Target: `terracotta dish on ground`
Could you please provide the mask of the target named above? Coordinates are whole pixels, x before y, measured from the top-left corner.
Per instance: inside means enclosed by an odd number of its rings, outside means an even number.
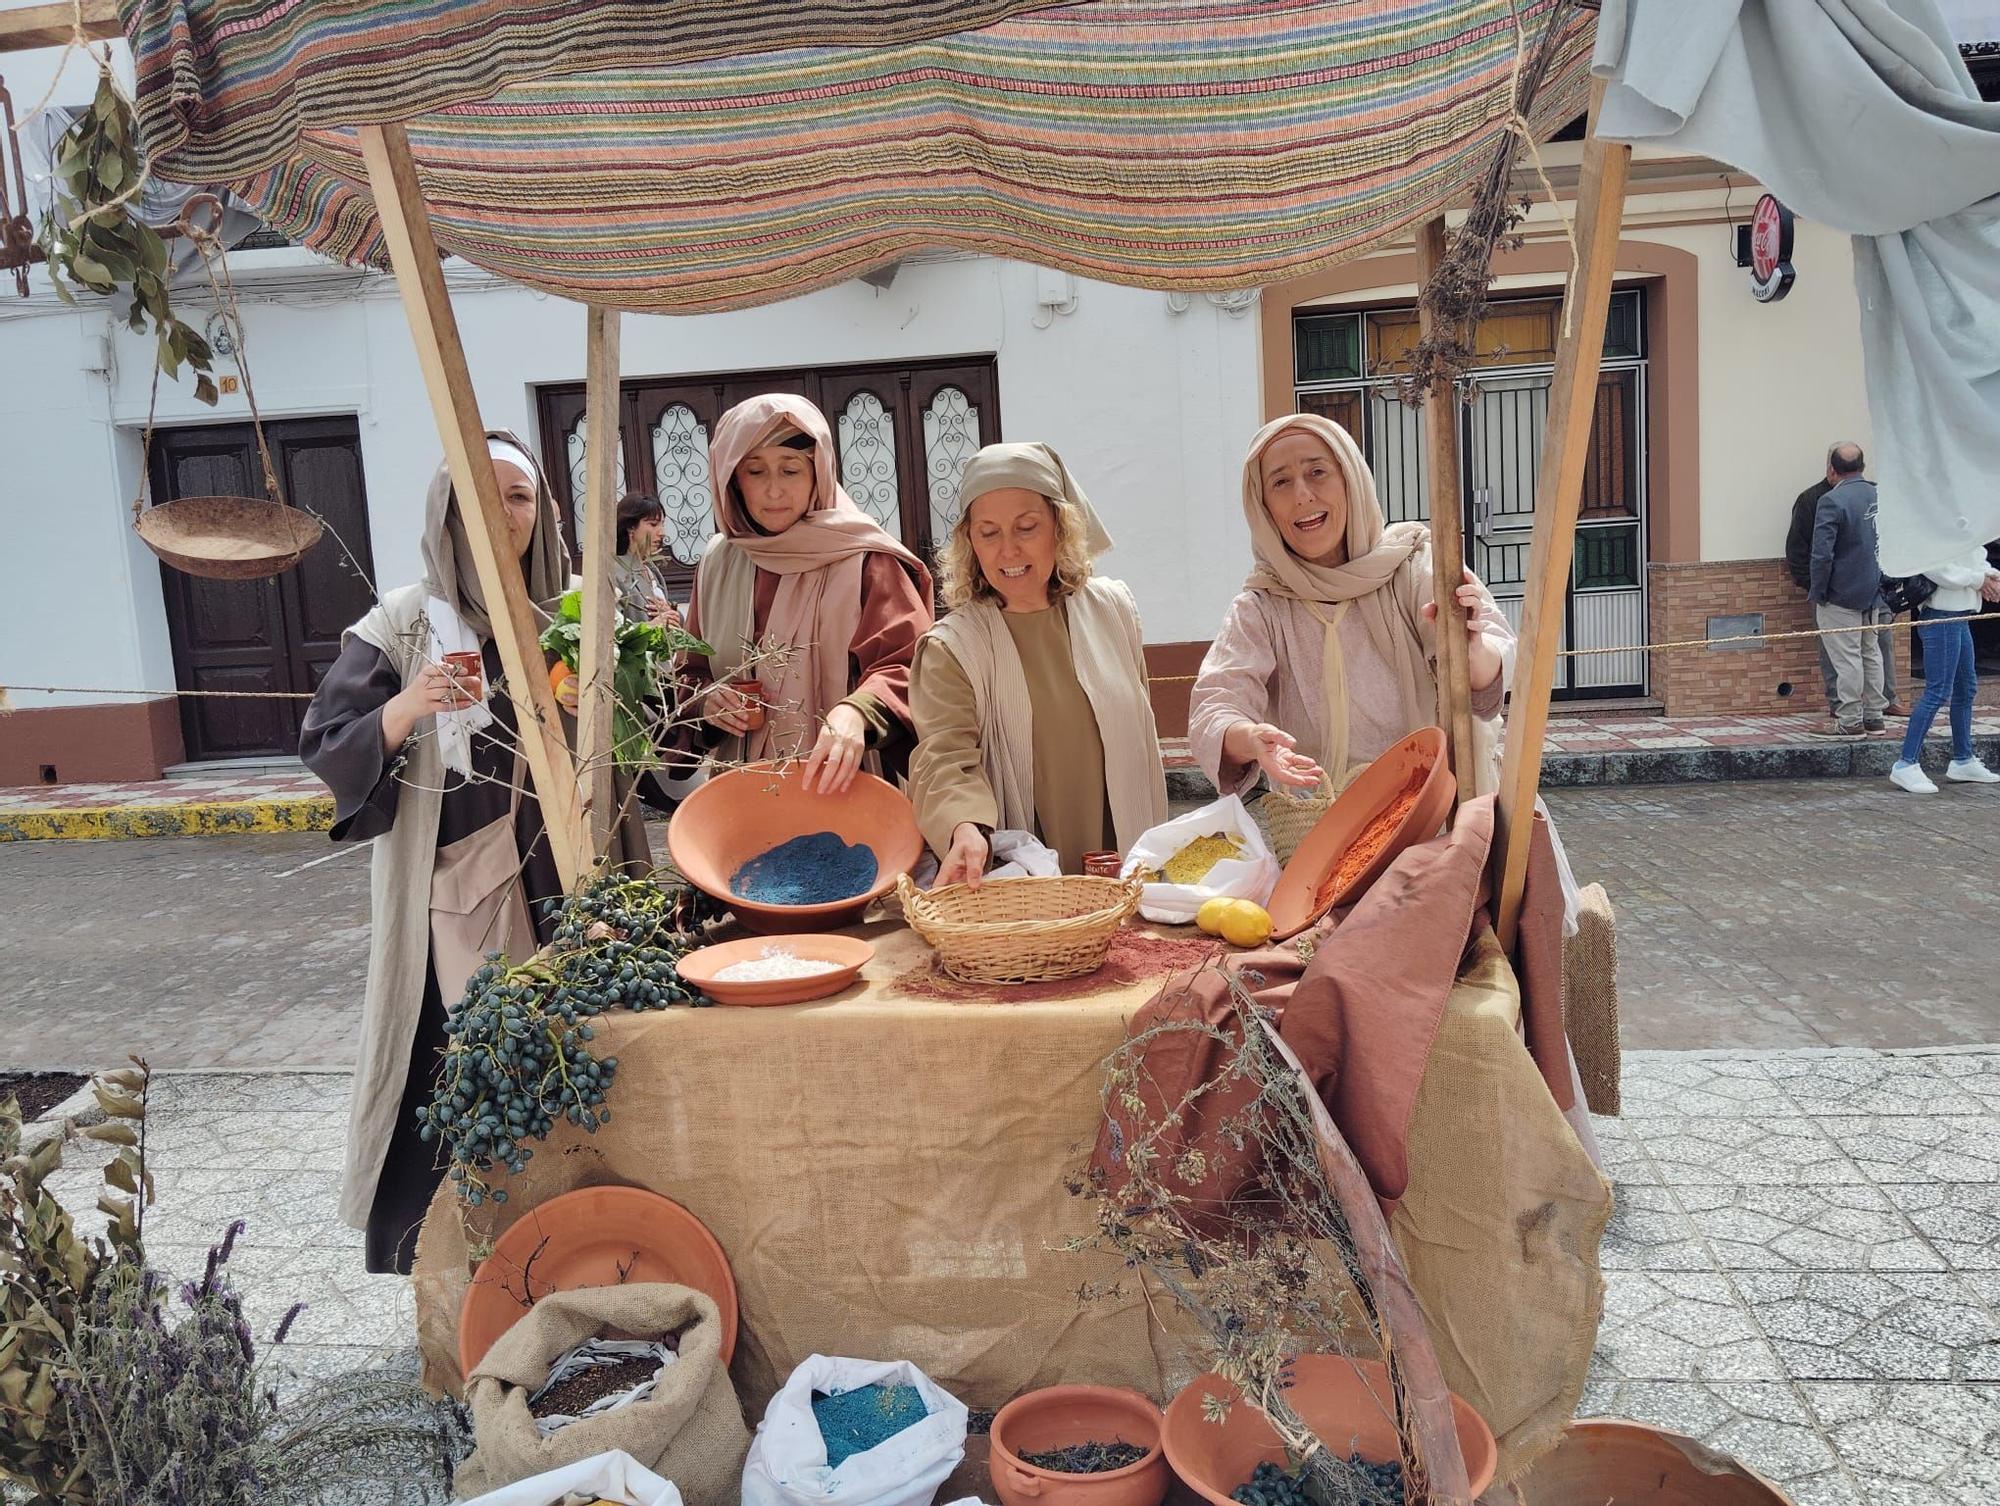
[[[1003,1506],[1159,1506],[1172,1480],[1161,1445],[1161,1411],[1147,1397],[1128,1389],[1089,1385],[1066,1385],[1040,1389],[1017,1397],[999,1411],[991,1425],[989,1474]],[[1145,1457],[1123,1468],[1092,1474],[1065,1474],[1025,1463],[1020,1454],[1050,1452],[1089,1442],[1124,1442],[1147,1450]]]
[[[1594,1419],[1572,1424],[1551,1451],[1541,1456],[1515,1484],[1522,1498],[1543,1506],[1603,1506],[1606,1501],[1654,1506],[1791,1506],[1791,1498],[1756,1472],[1696,1440],[1677,1433],[1620,1419]]]
[[[598,1185],[565,1193],[528,1212],[503,1233],[469,1285],[461,1307],[458,1342],[461,1373],[467,1380],[488,1350],[533,1303],[555,1291],[628,1282],[671,1283],[699,1290],[716,1302],[722,1321],[722,1359],[726,1366],[733,1353],[738,1324],[738,1304],[733,1276],[723,1249],[703,1223],[681,1205],[643,1188]]]
[[[676,968],[682,980],[718,1004],[757,1006],[801,1003],[838,993],[853,984],[875,951],[870,943],[858,938],[831,934],[801,934],[752,937],[703,948],[682,958]],[[737,963],[760,960],[771,947],[779,947],[799,959],[839,964],[838,970],[810,976],[778,979],[725,981],[715,975]]]
[[[1197,1378],[1175,1396],[1165,1412],[1164,1445],[1167,1458],[1182,1481],[1215,1506],[1234,1506],[1229,1493],[1250,1479],[1260,1462],[1289,1467],[1284,1446],[1267,1417],[1241,1399],[1236,1386],[1211,1372]],[[1323,1444],[1344,1458],[1353,1453],[1374,1464],[1400,1458],[1388,1372],[1380,1362],[1324,1354],[1302,1355],[1293,1362],[1294,1385],[1285,1393],[1288,1402]],[[1455,1393],[1450,1400],[1471,1494],[1475,1498],[1492,1482],[1497,1464],[1497,1445],[1488,1424]],[[1203,1396],[1212,1395],[1227,1404],[1227,1415],[1219,1425],[1205,1419]]]
[[[1282,874],[1267,907],[1274,925],[1273,941],[1284,941],[1302,932],[1332,910],[1359,897],[1405,849],[1438,833],[1450,809],[1457,787],[1447,758],[1445,732],[1434,725],[1410,734],[1377,757],[1333,803],[1300,844]],[[1414,805],[1371,864],[1342,884],[1332,882],[1348,849],[1378,815],[1388,811],[1419,772],[1425,779]]]
[[[668,829],[668,846],[674,865],[691,884],[727,905],[747,929],[763,934],[834,930],[856,922],[871,903],[888,892],[920,859],[924,844],[909,800],[891,784],[864,771],[841,796],[821,794],[804,789],[802,761],[786,765],[760,764],[732,770],[708,780],[676,809]],[[795,837],[830,830],[848,844],[869,846],[878,862],[875,882],[867,892],[831,903],[794,906],[763,904],[738,897],[729,888],[731,878],[744,863]]]

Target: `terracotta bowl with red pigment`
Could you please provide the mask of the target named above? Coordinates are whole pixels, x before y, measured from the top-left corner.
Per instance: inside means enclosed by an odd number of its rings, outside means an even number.
[[[803,763],[749,765],[709,779],[675,810],[668,827],[668,846],[675,867],[692,884],[728,906],[747,929],[764,935],[832,930],[857,922],[871,903],[888,893],[919,860],[924,846],[910,801],[890,783],[863,771],[844,794],[830,795],[804,789]],[[830,830],[850,845],[867,845],[875,854],[878,875],[868,892],[832,903],[792,906],[762,904],[736,896],[730,889],[730,878],[748,861],[795,837]]]
[[[1441,727],[1421,728],[1387,749],[1337,798],[1302,841],[1281,876],[1267,907],[1274,925],[1272,942],[1288,940],[1319,921],[1330,911],[1359,897],[1404,850],[1437,834],[1448,814],[1457,789]],[[1372,863],[1340,885],[1331,882],[1349,848],[1377,816],[1390,809],[1418,773],[1425,779],[1417,799]]]
[[[1213,1372],[1197,1378],[1174,1397],[1165,1414],[1164,1447],[1168,1461],[1181,1480],[1214,1506],[1233,1506],[1230,1493],[1250,1479],[1261,1462],[1289,1468],[1283,1444],[1267,1417],[1242,1399],[1236,1387]],[[1344,1457],[1355,1453],[1372,1463],[1400,1458],[1390,1386],[1383,1364],[1336,1355],[1302,1355],[1293,1362],[1294,1385],[1285,1393],[1290,1405],[1321,1442]],[[1450,1398],[1455,1426],[1472,1496],[1477,1497],[1493,1481],[1498,1448],[1490,1428],[1473,1408],[1455,1394]],[[1217,1424],[1204,1417],[1204,1396],[1214,1396],[1228,1405],[1225,1419]]]
[[[1089,1385],[1066,1385],[1040,1389],[1015,1398],[996,1414],[990,1431],[990,1477],[1003,1506],[1159,1506],[1172,1480],[1162,1445],[1160,1409],[1144,1395],[1128,1389]],[[1022,1453],[1045,1453],[1089,1442],[1123,1442],[1148,1450],[1143,1458],[1123,1468],[1092,1474],[1066,1474],[1027,1464]]]

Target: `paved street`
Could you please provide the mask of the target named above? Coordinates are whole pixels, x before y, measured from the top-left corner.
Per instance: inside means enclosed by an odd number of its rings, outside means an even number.
[[[2000,792],[1957,788],[1923,799],[1865,780],[1558,790],[1548,796],[1581,880],[1604,882],[1618,910],[1623,1022],[1630,1048],[1967,1045],[2000,1042]],[[0,1069],[105,1065],[137,1050],[161,1067],[320,1068],[350,1065],[365,958],[368,854],[299,835],[0,843]]]

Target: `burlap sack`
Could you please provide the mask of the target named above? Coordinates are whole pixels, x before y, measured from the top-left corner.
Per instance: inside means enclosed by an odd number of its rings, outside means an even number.
[[[543,1298],[495,1343],[470,1379],[469,1392],[477,1449],[457,1473],[456,1488],[468,1497],[614,1449],[621,1450],[676,1485],[690,1506],[736,1506],[750,1436],[720,1353],[721,1319],[711,1298],[676,1284],[642,1283],[564,1291]],[[679,1331],[679,1357],[662,1371],[650,1398],[563,1427],[547,1439],[539,1435],[527,1401],[560,1356],[589,1339],[605,1334],[649,1338]]]
[[[1565,1027],[1588,1106],[1593,1113],[1609,1116],[1620,1115],[1622,1066],[1614,914],[1602,884],[1592,884],[1579,891],[1577,933],[1564,941],[1562,994]]]

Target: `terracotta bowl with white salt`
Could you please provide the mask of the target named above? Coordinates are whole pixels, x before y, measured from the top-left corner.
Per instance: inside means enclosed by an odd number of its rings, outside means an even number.
[[[857,938],[830,934],[760,935],[703,948],[684,956],[677,969],[683,981],[718,1004],[760,1006],[802,1003],[832,995],[853,985],[873,953],[872,944]]]

